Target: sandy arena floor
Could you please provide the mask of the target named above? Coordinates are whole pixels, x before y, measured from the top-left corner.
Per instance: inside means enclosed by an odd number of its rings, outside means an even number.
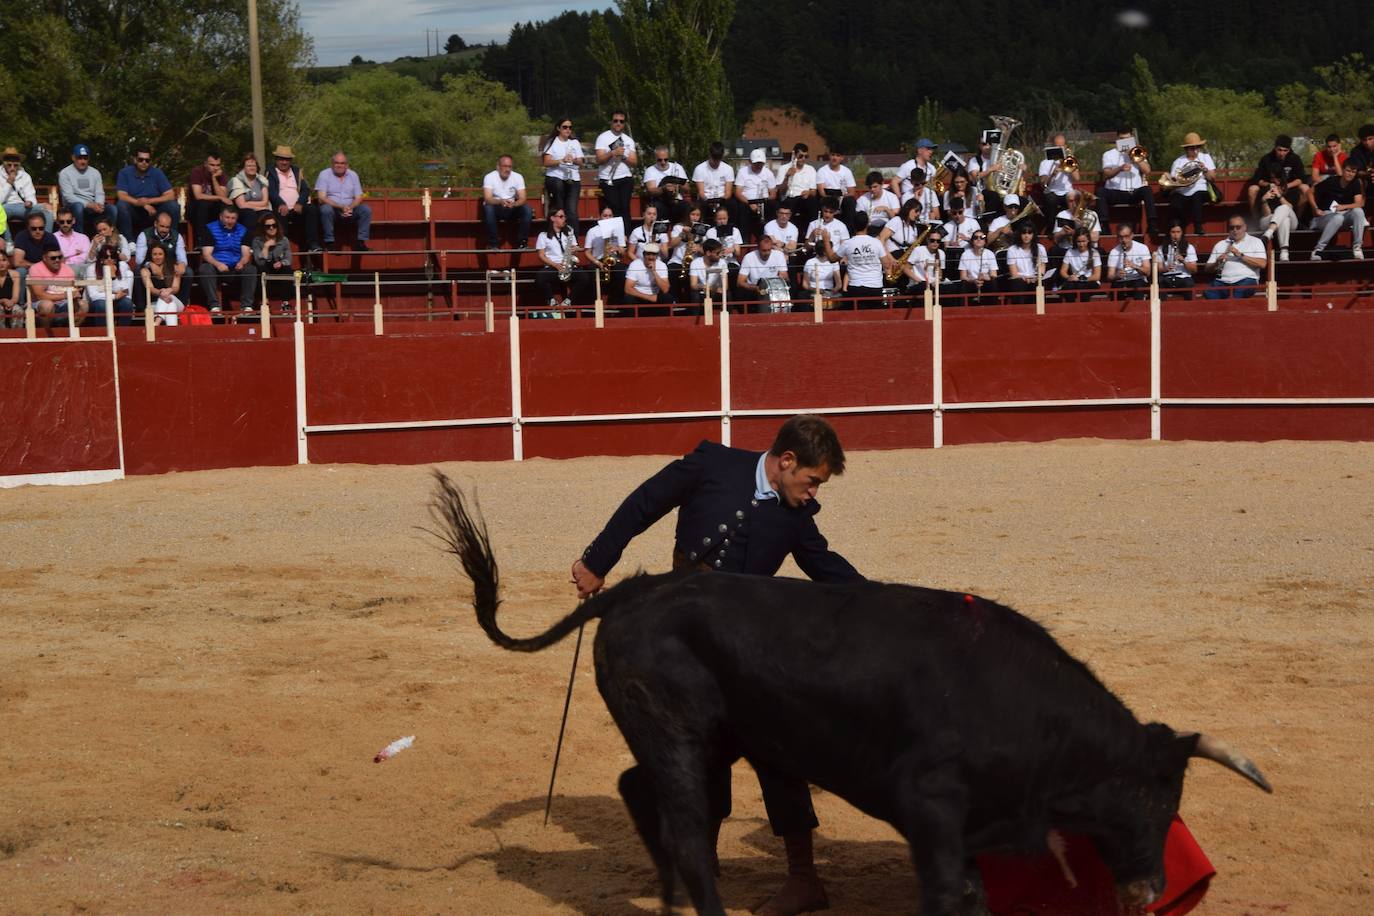
[[[590,652],[584,652],[550,827],[540,819],[573,643],[529,657],[495,649],[476,627],[459,572],[419,531],[430,489],[426,468],[337,466],[168,475],[89,488],[0,491],[3,640],[0,656],[0,912],[380,912],[636,914],[655,911],[655,878],[614,790],[629,755],[594,689]],[[1126,444],[1074,442],[852,455],[849,472],[823,489],[822,530],[869,576],[974,591],[1006,602],[1047,624],[1143,717],[1218,734],[1252,756],[1277,788],[1272,798],[1205,761],[1192,768],[1182,812],[1219,871],[1203,913],[1359,914],[1374,911],[1374,447],[1342,444]],[[460,482],[477,486],[503,568],[506,630],[531,634],[574,607],[566,569],[626,491],[664,462],[659,458],[445,465]],[[820,794],[818,853],[837,914],[911,912],[914,880],[895,832]],[[736,814],[722,835],[723,895],[741,914],[772,891],[781,866],[751,772],[735,771]],[[666,520],[635,544],[618,571],[664,568],[672,531]],[[371,758],[387,742],[414,733],[415,747],[379,766]]]

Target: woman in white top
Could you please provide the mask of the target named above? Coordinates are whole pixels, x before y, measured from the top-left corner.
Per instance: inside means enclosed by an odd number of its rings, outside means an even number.
[[[690,251],[692,261],[700,257],[702,253],[700,241],[694,236],[694,227],[703,221],[703,212],[700,204],[690,204],[678,224],[671,230],[669,262],[670,277],[673,285],[674,298],[679,302],[689,301],[686,291],[689,285],[688,266],[691,262],[686,258]]]
[[[1161,290],[1181,290],[1183,298],[1193,300],[1195,283],[1194,276],[1198,268],[1196,248],[1185,238],[1183,226],[1180,222],[1176,221],[1170,226],[1168,239],[1155,250],[1154,257],[1158,265],[1158,284]]]
[[[959,269],[964,291],[967,295],[964,304],[973,305],[991,304],[992,296],[998,289],[998,267],[995,254],[987,248],[987,233],[980,229],[972,234],[968,247],[964,250],[959,263]]]
[[[1202,213],[1203,204],[1209,200],[1209,181],[1216,181],[1215,162],[1202,148],[1207,142],[1194,132],[1189,132],[1184,138],[1183,146],[1184,154],[1175,159],[1168,172],[1172,176],[1197,176],[1190,185],[1173,189],[1169,195],[1170,206],[1176,217],[1192,222],[1195,234],[1203,234]]]
[[[556,121],[553,132],[543,149],[541,161],[545,171],[545,186],[546,202],[551,214],[555,208],[562,208],[567,215],[568,225],[576,236],[579,225],[577,208],[581,190],[580,173],[585,157],[579,141],[573,135],[573,123],[571,118],[565,117]]]
[[[801,287],[809,292],[819,289],[826,300],[845,295],[848,285],[848,276],[842,272],[838,263],[830,261],[823,253],[819,253],[814,257],[808,259],[803,266]]]
[[[532,317],[564,317],[560,309],[585,300],[583,294],[589,278],[578,262],[576,236],[568,225],[567,211],[562,207],[557,207],[550,214],[547,228],[537,236],[535,247],[542,264],[535,277],[541,303],[548,302],[549,311],[534,312]],[[566,281],[560,280],[559,273],[571,266],[571,277]]]
[[[109,269],[111,275],[109,295],[116,317],[116,323],[122,326],[133,325],[134,304],[131,297],[133,282],[132,272],[128,264],[113,247],[103,247],[95,254],[92,264],[92,280],[103,281],[105,269]],[[106,301],[106,288],[104,282],[95,282],[85,288],[90,305],[89,314],[94,318],[103,318]]]
[[[965,202],[965,216],[978,220],[984,214],[984,195],[972,186],[968,175],[962,171],[954,175],[949,188],[945,193],[942,200],[942,205],[947,212],[950,208],[951,201],[956,198],[962,198]]]
[[[1015,225],[1016,242],[1008,248],[1006,255],[1008,277],[1003,285],[1005,291],[1025,293],[1034,290],[1046,272],[1047,254],[1045,247],[1038,242],[1035,226],[1028,220]],[[1017,296],[1010,301],[1022,304],[1035,301],[1033,297]]]
[[[655,233],[654,228],[655,224],[659,219],[657,206],[650,204],[643,207],[643,222],[632,231],[628,239],[627,244],[630,260],[641,259],[641,247],[648,242],[658,243],[660,251],[664,253],[663,263],[666,264],[670,238],[668,231]]]
[[[241,171],[232,178],[227,186],[230,199],[239,209],[239,224],[245,227],[247,237],[253,234],[258,217],[265,211],[270,209],[270,203],[267,183],[259,173],[260,166],[254,153],[250,152],[242,158]]]
[[[141,269],[141,275],[144,286],[151,294],[151,302],[156,318],[156,323],[175,327],[178,323],[178,317],[185,307],[178,295],[180,288],[180,275],[176,272],[174,264],[169,264],[166,249],[155,245],[148,249],[147,259]]]
[[[1102,276],[1102,258],[1089,230],[1080,227],[1073,234],[1071,247],[1066,251],[1059,270],[1060,283],[1059,290],[1067,301],[1082,301],[1089,298],[1090,293],[1100,289]]]

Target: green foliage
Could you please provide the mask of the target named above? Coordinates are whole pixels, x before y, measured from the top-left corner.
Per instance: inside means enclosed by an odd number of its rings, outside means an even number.
[[[516,92],[530,113],[542,122],[550,123],[555,119],[570,116],[579,127],[600,114],[597,93],[597,65],[589,50],[589,30],[592,13],[566,12],[553,19],[536,24],[526,23],[514,25],[505,46],[488,48],[480,64],[483,74]],[[614,20],[613,12],[605,16]]]
[[[1164,170],[1180,154],[1183,135],[1190,130],[1197,131],[1207,142],[1207,150],[1221,167],[1250,166],[1272,147],[1273,138],[1285,128],[1267,106],[1259,93],[1178,84],[1164,87],[1154,99],[1153,106],[1162,125],[1168,125],[1168,130],[1157,133],[1150,143],[1152,166]]]
[[[464,50],[467,46],[466,42],[457,34],[451,34],[448,38],[444,47],[445,54],[452,54]]]
[[[1130,95],[1123,112],[1124,118],[1123,126],[1133,128],[1139,143],[1152,150],[1160,147],[1171,124],[1177,123],[1166,118],[1160,106],[1160,93],[1148,62],[1143,56],[1138,54],[1133,57],[1130,69]]]
[[[349,65],[311,68],[306,75],[310,83],[318,85],[336,82],[356,73],[359,69],[382,68],[399,75],[412,77],[431,89],[442,90],[444,78],[450,76],[479,71],[481,67],[484,48],[468,48],[458,52],[424,57],[407,56],[383,63],[363,59],[356,54]]]
[[[23,78],[11,74],[6,92],[5,142],[13,142],[29,153],[28,168],[39,182],[55,181],[56,173],[69,162],[68,153],[74,142],[85,142],[93,148],[93,162],[110,180],[141,142],[152,146],[156,163],[176,181],[210,149],[218,148],[230,163],[251,146],[251,129],[246,28],[240,6],[226,7],[207,0],[50,0],[26,5],[6,21],[4,31],[7,61],[23,61]],[[301,29],[295,0],[258,0],[265,110],[270,113],[286,109],[302,88],[301,67],[312,61],[312,45]]]
[[[1283,120],[1292,126],[1293,132],[1312,138],[1319,144],[1328,133],[1334,132],[1349,140],[1354,140],[1360,125],[1374,121],[1374,65],[1358,53],[1352,53],[1333,64],[1315,67],[1316,82],[1293,83],[1280,87],[1276,94],[1276,107]]]
[[[595,16],[589,26],[590,48],[601,67],[600,90],[604,108],[620,107],[628,112],[637,143],[644,148],[665,143],[680,161],[694,162],[704,158],[711,142],[730,138],[735,131],[730,92],[723,63],[723,44],[735,10],[735,0],[616,0],[619,11],[618,30],[606,17]]]
[[[942,132],[942,115],[940,103],[936,100],[928,98],[924,98],[916,110],[915,121],[913,131],[913,140],[924,137],[933,139],[940,136]]]
[[[537,132],[515,94],[471,72],[445,78],[441,92],[426,88],[419,80],[379,67],[359,71],[340,81],[319,87],[301,98],[281,130],[308,174],[316,174],[336,149],[343,149],[365,184],[384,186],[413,186],[422,176],[422,164],[438,160],[444,165],[436,177],[444,183],[477,184],[502,154],[514,156],[517,170],[537,184],[536,156],[524,139]]]

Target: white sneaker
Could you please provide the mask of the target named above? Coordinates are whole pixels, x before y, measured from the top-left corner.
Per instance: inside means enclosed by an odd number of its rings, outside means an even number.
[[[1263,237],[1266,239],[1271,239],[1274,235],[1276,231],[1276,224],[1271,224],[1263,233]]]
[[[210,309],[211,315],[220,315],[222,312],[222,306],[214,306]]]
[[[1314,249],[1310,255],[1310,260],[1315,261],[1322,261],[1321,253],[1321,249]]]
[[[1281,248],[1279,254],[1279,261],[1286,262],[1290,260],[1289,249],[1287,248]]]
[[[559,306],[559,300],[555,297],[551,297],[548,304],[550,309],[557,309]]]
[[[1361,246],[1357,245],[1352,248],[1353,258],[1357,260],[1364,260],[1364,254]]]
[[[566,309],[571,307],[570,298],[566,297],[562,301],[562,307]]]
[[[241,308],[242,314],[246,315],[250,315],[254,314],[255,310],[253,306],[245,306]]]

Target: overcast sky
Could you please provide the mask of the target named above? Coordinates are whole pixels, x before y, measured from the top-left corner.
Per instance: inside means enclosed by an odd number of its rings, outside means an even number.
[[[441,47],[451,33],[460,35],[468,44],[504,43],[514,23],[550,19],[567,10],[587,11],[611,7],[609,0],[389,0],[379,3],[374,0],[300,0],[304,30],[313,37],[319,65],[347,64],[355,54],[367,59],[383,61],[406,55],[423,56],[426,49],[425,29],[439,29]]]

